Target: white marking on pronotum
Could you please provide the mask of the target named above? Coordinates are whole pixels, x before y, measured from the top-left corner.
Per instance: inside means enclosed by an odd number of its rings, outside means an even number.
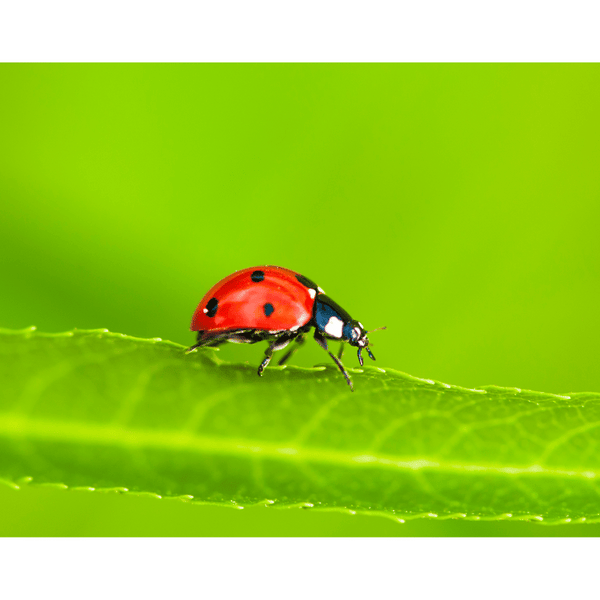
[[[314,299],[316,297],[317,293],[314,289],[310,288],[308,290],[309,296],[310,294],[311,299]]]
[[[358,322],[359,326],[363,329],[364,329],[364,327],[361,322]]]
[[[318,287],[318,291],[319,293],[323,293],[323,294],[325,293],[323,289],[320,287]]]
[[[324,329],[327,334],[333,337],[340,338],[342,337],[343,321],[334,316],[331,316]]]

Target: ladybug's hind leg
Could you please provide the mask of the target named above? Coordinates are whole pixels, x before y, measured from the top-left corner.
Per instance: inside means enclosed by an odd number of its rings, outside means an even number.
[[[273,342],[269,346],[265,352],[265,357],[259,367],[257,373],[261,377],[264,370],[269,363],[271,359],[274,352],[282,349],[286,347],[292,340],[298,336],[297,332],[292,334],[285,334],[279,337]]]
[[[337,356],[340,361],[343,355],[345,347],[345,343],[343,342],[341,342],[339,350]]]
[[[199,331],[197,337],[197,343],[187,349],[186,354],[197,348],[202,347],[216,347],[230,341],[237,342],[245,342],[252,343],[259,340],[253,340],[251,334],[251,330],[239,330],[224,331],[214,334],[207,334],[207,332]]]
[[[195,349],[200,347],[211,346],[216,346],[221,344],[225,342],[226,340],[220,337],[208,337],[204,335],[205,331],[199,331],[197,335],[197,343],[186,349],[186,353],[188,353]]]
[[[351,390],[353,391],[353,385],[349,376],[344,366],[339,359],[330,351],[329,351],[327,342],[318,329],[315,329],[314,339],[331,357],[337,366],[344,376]]]

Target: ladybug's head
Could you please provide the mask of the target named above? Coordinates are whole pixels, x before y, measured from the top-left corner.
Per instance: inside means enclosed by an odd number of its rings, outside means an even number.
[[[358,348],[358,359],[361,366],[363,365],[362,350],[365,349],[371,359],[376,360],[369,348],[370,343],[367,335],[368,332],[361,323],[351,318],[347,312],[330,298],[324,294],[319,294],[315,302],[314,315],[314,322],[316,327],[327,337],[331,339],[338,339]]]
[[[358,350],[357,354],[360,365],[363,366],[362,350],[365,349],[371,359],[376,360],[369,347],[370,342],[367,336],[368,331],[363,326],[360,322],[351,320],[346,322],[343,329],[343,336],[350,345],[358,347]]]

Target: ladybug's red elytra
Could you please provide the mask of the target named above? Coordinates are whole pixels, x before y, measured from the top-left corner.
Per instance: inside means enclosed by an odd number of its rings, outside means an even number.
[[[278,364],[283,365],[304,340],[306,333],[314,326],[314,339],[331,357],[345,377],[349,386],[353,390],[352,382],[340,359],[343,353],[344,343],[357,347],[358,361],[363,366],[362,350],[365,349],[371,359],[376,360],[369,348],[368,332],[342,308],[324,293],[322,289],[311,280],[294,271],[276,266],[258,266],[237,271],[220,281],[204,296],[193,315],[190,329],[197,332],[197,343],[189,348],[188,352],[201,346],[217,346],[225,342],[243,343],[270,342],[258,371],[259,377],[269,363],[274,352],[282,349],[295,340],[296,345],[279,360]],[[327,339],[343,342],[336,357],[328,348]]]

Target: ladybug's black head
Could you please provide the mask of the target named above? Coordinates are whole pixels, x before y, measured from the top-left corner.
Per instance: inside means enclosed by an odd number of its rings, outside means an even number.
[[[359,321],[350,320],[344,324],[343,331],[343,337],[350,345],[358,347],[358,351],[357,353],[359,362],[361,366],[363,365],[362,350],[365,349],[372,360],[376,360],[369,348],[369,340],[367,336],[367,331]]]

